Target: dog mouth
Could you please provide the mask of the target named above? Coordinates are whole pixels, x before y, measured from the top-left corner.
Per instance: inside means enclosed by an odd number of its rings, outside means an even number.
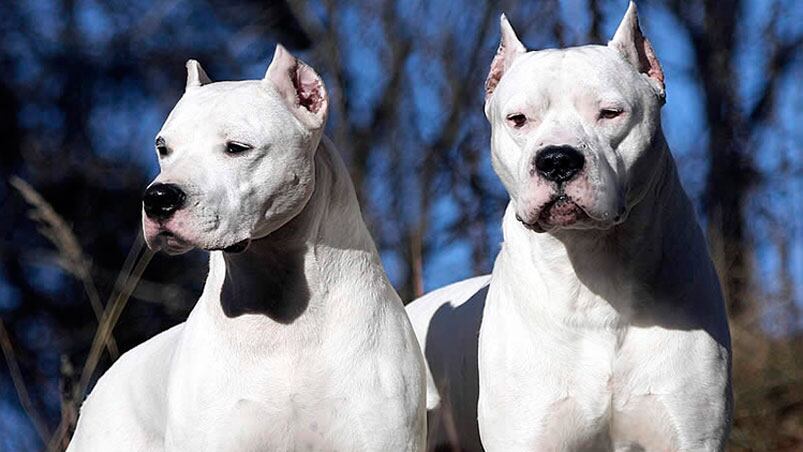
[[[238,241],[232,244],[223,246],[206,246],[195,243],[191,240],[186,239],[174,231],[169,229],[163,229],[150,241],[154,250],[161,250],[170,255],[176,255],[185,253],[194,248],[198,248],[207,251],[222,251],[228,253],[236,254],[241,253],[247,250],[251,242],[250,238]]]
[[[228,246],[211,248],[210,247],[209,251],[215,251],[217,250],[233,254],[238,254],[244,252],[249,246],[252,240],[248,239],[245,239]]]
[[[549,202],[541,211],[539,217],[538,222],[546,226],[561,227],[569,226],[581,220],[584,220],[589,218],[585,211],[575,202],[565,194],[561,195]]]
[[[579,205],[570,197],[564,193],[560,193],[548,202],[541,208],[537,218],[531,222],[526,221],[517,214],[515,218],[526,227],[536,232],[547,232],[554,229],[568,227],[582,221],[589,220],[590,218],[583,208]]]
[[[186,240],[169,230],[163,230],[158,233],[152,241],[155,250],[161,250],[170,255],[177,255],[185,253],[194,247]]]

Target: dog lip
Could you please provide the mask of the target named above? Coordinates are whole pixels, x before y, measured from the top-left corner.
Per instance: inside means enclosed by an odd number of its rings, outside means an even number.
[[[173,241],[179,242],[183,244],[187,244],[189,242],[171,230],[166,228],[162,228],[158,233],[156,237],[162,240],[162,241],[166,241],[173,238]]]
[[[538,233],[546,232],[546,231],[539,222],[532,223],[528,223],[517,214],[515,216],[518,221],[526,228]]]
[[[231,245],[223,247],[210,248],[210,251],[222,251],[228,253],[236,254],[244,252],[248,248],[250,244],[251,240],[249,237],[248,239],[242,240]]]
[[[197,248],[209,251],[222,251],[234,254],[243,252],[247,249],[251,242],[250,238],[245,239],[226,246],[220,246],[208,247],[200,243],[185,238],[170,228],[163,224],[159,224],[158,232],[153,237],[150,241],[155,246],[151,249],[158,250],[163,250],[169,254],[181,253],[193,248]]]
[[[157,234],[155,243],[159,243],[161,249],[170,254],[180,253],[185,252],[193,247],[190,242],[189,242],[171,230],[163,229]]]
[[[562,191],[551,199],[541,208],[536,224],[538,224],[543,231],[547,231],[556,228],[570,226],[584,219],[592,218],[580,205],[569,196]],[[566,223],[559,221],[556,223],[552,221],[552,217],[553,211],[556,207],[569,210],[572,217]]]

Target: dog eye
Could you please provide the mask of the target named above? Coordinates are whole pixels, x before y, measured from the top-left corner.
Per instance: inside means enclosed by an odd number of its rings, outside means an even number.
[[[511,114],[507,116],[507,120],[516,128],[520,128],[526,124],[527,120],[526,115],[519,113],[514,113],[516,114]]]
[[[600,110],[599,114],[599,118],[602,119],[613,119],[619,116],[623,113],[623,110],[616,109],[610,108],[604,108]]]
[[[226,152],[230,154],[238,154],[246,151],[252,148],[250,145],[238,142],[231,141],[226,143]]]

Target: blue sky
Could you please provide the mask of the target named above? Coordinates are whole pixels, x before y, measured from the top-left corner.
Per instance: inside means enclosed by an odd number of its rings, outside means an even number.
[[[708,138],[689,40],[671,14],[654,5],[641,5],[642,26],[655,47],[666,74],[667,103],[663,111],[664,130],[679,166],[684,185],[694,200],[699,199],[706,171],[705,151]],[[152,150],[153,137],[171,105],[145,104],[138,92],[126,98],[109,99],[108,106],[97,110],[91,119],[98,148],[114,155],[116,148],[128,150],[131,139],[140,144],[141,153],[117,155],[120,160],[145,166],[153,176],[158,170]],[[381,58],[383,31],[375,18],[364,16],[364,10],[355,6],[342,11],[341,33],[346,71],[360,89],[350,94],[351,120],[359,123],[366,120],[377,100],[378,89],[385,81]],[[402,2],[397,13],[412,24],[423,39],[437,40],[443,28],[470,29],[478,26],[476,12],[469,6],[443,0],[426,2],[420,1]],[[414,123],[425,140],[443,126],[443,110],[435,100],[445,85],[443,70],[430,62],[425,53],[414,53],[406,68],[417,83],[413,98],[418,112]],[[764,56],[756,43],[770,15],[766,0],[747,1],[743,42],[739,55],[740,93],[747,109],[751,106],[762,80]],[[780,162],[776,149],[783,148],[799,152],[800,132],[795,130],[801,116],[801,94],[794,75],[783,83],[780,122],[790,132],[785,136],[766,136],[758,144],[754,157],[759,167],[772,175]],[[803,276],[803,254],[801,247],[800,176],[788,182],[769,180],[782,185],[755,196],[751,202],[790,212],[787,223],[797,245],[793,257],[794,274]],[[468,244],[458,240],[444,245],[425,262],[425,287],[430,290],[471,275]],[[199,39],[199,46],[214,45],[215,36],[235,51],[245,71],[230,75],[235,78],[261,78],[272,53],[272,45],[264,42],[243,43],[229,38],[232,31],[225,28]],[[583,45],[589,21],[584,0],[565,0],[560,3],[568,41]],[[764,283],[772,291],[772,277],[778,265],[776,254],[769,243],[764,243],[766,222],[759,218],[750,219],[750,225],[756,234],[758,266]],[[89,35],[96,39],[101,50],[113,27],[92,1],[85,0],[79,16]],[[529,48],[555,47],[538,28],[521,23],[514,11],[527,11],[527,4],[506,12]],[[435,232],[445,227],[456,214],[456,207],[449,193],[437,198],[431,219]],[[624,12],[626,1],[603,2],[603,34],[611,36]],[[803,8],[797,6],[782,16],[786,29],[794,33],[803,21]],[[395,255],[386,252],[383,257],[392,280],[399,281]],[[47,8],[41,8],[43,34],[57,26]],[[22,112],[33,121],[47,122],[48,111]],[[489,63],[498,36],[497,30],[490,35],[486,48]],[[484,172],[501,193],[502,188],[493,175],[486,155]],[[172,5],[170,14],[190,14],[180,1]],[[377,179],[375,197],[380,200],[385,187]],[[797,277],[798,300],[802,292],[803,278]],[[482,86],[477,86],[473,93],[480,97]],[[494,242],[502,240],[497,228]],[[176,85],[176,99],[181,93],[181,87]],[[487,72],[487,66],[472,69]]]
[[[779,257],[772,240],[779,233],[789,234],[793,239],[792,273],[796,275],[795,288],[798,303],[803,297],[803,180],[800,168],[802,135],[799,124],[803,118],[803,76],[799,63],[796,70],[782,82],[776,126],[753,142],[755,162],[767,176],[761,189],[750,199],[748,222],[756,244],[757,280],[768,293],[776,292]],[[688,38],[669,13],[650,5],[641,7],[643,28],[655,47],[666,74],[667,103],[663,111],[663,127],[680,169],[683,183],[693,199],[699,199],[707,168],[705,152],[708,139],[697,78]],[[130,85],[128,90],[102,100],[89,119],[95,146],[123,165],[139,165],[153,176],[158,172],[152,141],[171,105],[183,92],[183,79],[173,78],[175,99],[161,103],[152,101],[157,95],[145,91],[147,87]],[[360,89],[350,95],[352,121],[365,122],[387,77],[382,68],[383,32],[376,20],[357,7],[345,9],[341,23],[346,71]],[[415,52],[404,69],[417,84],[411,100],[417,112],[411,122],[425,142],[444,125],[443,109],[438,100],[447,88],[443,68],[429,60],[425,51]],[[422,40],[438,41],[442,28],[473,30],[480,25],[475,1],[462,4],[445,0],[403,2],[397,13]],[[225,74],[210,74],[214,78],[262,78],[273,50],[273,43],[247,40],[247,36],[222,26],[202,30],[184,29],[181,33],[202,48],[225,47],[238,58],[242,71]],[[740,92],[746,109],[752,106],[762,81],[765,56],[759,44],[763,27],[771,16],[766,0],[747,1],[739,59]],[[440,241],[436,250],[425,262],[425,289],[430,290],[472,275],[470,249],[464,240]],[[33,431],[20,412],[12,386],[0,381],[0,432],[16,431],[16,446],[29,450],[36,444]],[[97,54],[102,56],[117,25],[105,15],[95,0],[79,0],[79,19]],[[61,13],[50,6],[51,2],[45,0],[28,3],[42,46],[56,46]],[[583,44],[589,20],[584,0],[565,0],[560,3],[568,41]],[[21,121],[29,127],[41,129],[43,134],[57,133],[61,118],[45,105],[31,105],[19,113]],[[440,237],[459,212],[452,194],[445,192],[437,195],[430,220],[434,233]],[[191,2],[179,1],[161,3],[139,0],[129,6],[146,20],[153,8],[165,8],[169,17],[210,14],[202,8],[189,8]],[[507,11],[525,43],[531,48],[554,47],[537,24],[523,24],[521,17]],[[788,8],[781,17],[781,27],[789,33],[799,33],[803,19],[803,2],[787,2]],[[627,6],[625,0],[604,2],[604,35],[611,36]],[[56,268],[45,265],[37,269],[37,279],[46,287],[58,292],[66,277]],[[7,76],[22,80],[42,70],[21,48],[18,71]],[[498,39],[498,30],[493,30],[483,48],[486,56],[484,66],[466,69],[485,75]],[[399,258],[391,253],[382,255],[392,281],[400,282]],[[380,176],[374,176],[372,199],[381,201],[389,189]],[[170,46],[156,33],[140,37],[137,46]],[[15,301],[13,289],[0,281],[0,309]],[[492,171],[487,153],[483,162],[483,175],[501,194],[503,190]],[[796,177],[779,177],[788,160],[797,171]],[[530,14],[533,3],[523,2],[515,11]],[[498,226],[490,232],[496,250],[501,235]],[[182,73],[183,68],[167,68],[162,78]],[[31,330],[47,343],[47,332],[37,328]],[[765,314],[768,328],[773,324],[773,313],[770,308]],[[470,89],[471,94],[482,97],[482,85]],[[764,209],[776,212],[774,220],[760,214]],[[488,128],[483,119],[469,126]],[[56,82],[42,89],[58,90]],[[388,161],[377,161],[372,164],[388,166]],[[137,152],[130,152],[132,142]]]
[[[679,166],[683,182],[693,199],[699,199],[706,171],[705,151],[708,138],[689,40],[673,17],[661,8],[647,5],[641,7],[643,28],[653,43],[665,70],[668,96],[663,113],[664,129]],[[750,203],[775,211],[787,211],[783,222],[794,239],[793,274],[803,275],[803,253],[801,245],[801,178],[772,178],[784,163],[782,156],[799,163],[801,101],[800,70],[783,82],[778,121],[785,134],[766,134],[757,142],[754,157],[759,167],[770,176],[766,183],[770,188],[756,194]],[[158,170],[152,148],[152,141],[170,107],[170,102],[155,104],[143,95],[143,87],[133,85],[131,91],[100,100],[90,119],[95,147],[124,164],[142,165],[153,176]],[[381,59],[383,31],[374,18],[366,17],[363,9],[352,7],[343,11],[342,30],[346,71],[360,89],[350,94],[351,120],[363,123],[377,101],[378,88],[386,81]],[[424,141],[443,126],[443,110],[436,99],[446,85],[442,68],[429,62],[426,53],[414,53],[405,69],[416,82],[413,101],[418,111],[414,123]],[[469,6],[443,0],[427,2],[419,1],[402,2],[398,14],[415,28],[421,39],[438,40],[442,28],[472,29],[478,26],[476,12]],[[747,109],[752,105],[761,82],[764,59],[760,42],[762,29],[771,16],[766,0],[747,1],[743,43],[739,55],[740,93]],[[191,41],[196,34],[198,45],[204,47],[225,43],[240,61],[243,72],[226,74],[233,78],[257,78],[263,75],[274,44],[260,41],[244,43],[230,37],[238,31],[220,27],[203,33],[182,29]],[[425,263],[425,287],[429,290],[471,275],[468,245],[459,240],[442,245]],[[79,21],[96,51],[102,54],[115,26],[93,0],[82,0],[79,4]],[[758,245],[757,262],[763,284],[773,291],[773,277],[778,265],[777,254],[767,240],[767,221],[758,215],[748,219]],[[565,0],[560,3],[568,41],[583,44],[589,19],[583,0]],[[37,19],[36,30],[47,45],[57,45],[60,12],[53,9],[46,0],[29,4]],[[20,114],[24,124],[41,129],[44,134],[59,128],[60,118],[45,106],[29,105]],[[527,5],[508,11],[524,42],[531,48],[555,47],[538,28],[524,24],[514,11],[527,11]],[[456,214],[456,205],[446,193],[434,201],[436,207],[431,218],[435,232],[445,227]],[[626,1],[603,2],[605,36],[612,35],[625,8]],[[781,15],[782,27],[793,34],[803,22],[803,8],[798,4]],[[168,15],[208,15],[209,11],[186,8],[186,2],[178,1],[165,6]],[[35,60],[23,61],[14,77],[25,78],[39,70]],[[399,281],[395,256],[385,253],[384,258],[392,280]],[[492,172],[486,155],[483,172],[500,193],[502,189]],[[485,46],[489,62],[499,33],[494,30]],[[157,36],[141,37],[143,46],[166,45]],[[377,178],[374,197],[380,201],[386,188]],[[149,1],[141,1],[131,7],[148,11]],[[42,277],[57,284],[58,278],[43,270]],[[180,80],[175,80],[175,99],[181,95]],[[797,276],[797,293],[800,298],[803,277]],[[469,70],[486,73],[487,65]],[[138,152],[130,153],[131,143],[137,143]],[[473,95],[481,96],[481,86],[477,86]],[[494,242],[502,240],[497,228]]]

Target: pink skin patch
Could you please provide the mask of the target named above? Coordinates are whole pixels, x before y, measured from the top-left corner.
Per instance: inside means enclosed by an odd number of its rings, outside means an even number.
[[[231,253],[237,253],[245,251],[250,244],[251,239],[247,238],[231,244],[226,243],[218,245],[205,244],[201,236],[192,232],[192,228],[187,226],[186,215],[181,210],[167,221],[159,221],[143,216],[143,229],[146,242],[149,248],[155,251],[163,250],[168,254],[181,254],[197,247],[208,251],[219,250]]]
[[[324,104],[324,91],[321,82],[315,73],[309,66],[297,61],[296,66],[291,72],[293,83],[297,93],[298,103],[312,113],[318,113]]]
[[[490,97],[501,79],[504,71],[504,45],[501,43],[492,62],[490,70],[485,83],[485,91],[486,99]]]
[[[557,196],[554,184],[550,183],[539,177],[531,177],[528,184],[519,194],[517,201],[517,214],[524,224],[532,224],[537,223],[541,210]]]
[[[539,177],[533,178],[531,187],[521,199],[519,212],[516,217],[526,226],[538,232],[544,232],[558,228],[565,228],[575,225],[597,223],[594,219],[588,215],[587,210],[594,204],[595,194],[585,172],[584,172],[564,186],[562,190],[558,190],[557,184],[545,181]]]
[[[583,210],[573,199],[564,195],[558,197],[543,208],[540,213],[538,223],[546,230],[552,229],[556,227],[564,227],[572,225],[581,220],[588,219],[588,215]]]
[[[143,231],[146,243],[153,250],[163,250],[170,254],[178,254],[187,251],[193,247],[183,236],[181,232],[183,229],[183,222],[178,214],[163,222],[143,216]]]

